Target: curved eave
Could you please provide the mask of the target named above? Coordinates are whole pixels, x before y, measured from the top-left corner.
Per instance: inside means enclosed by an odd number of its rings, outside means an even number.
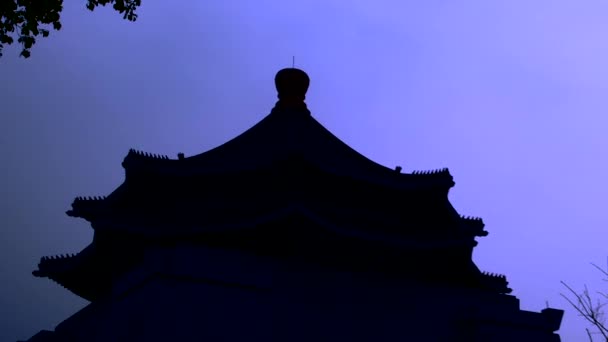
[[[485,289],[502,294],[508,294],[512,292],[512,289],[508,287],[508,283],[507,279],[505,275],[496,274],[485,272],[481,272],[479,276],[480,276],[480,283]]]
[[[104,278],[95,272],[90,264],[90,258],[93,247],[89,246],[82,251],[76,254],[68,254],[46,257],[42,257],[38,265],[38,269],[31,272],[35,277],[47,278],[53,281],[77,295],[87,300],[91,301],[95,299],[102,290],[100,288],[104,282]]]
[[[73,201],[71,210],[66,211],[66,214],[71,217],[74,217],[86,219],[87,221],[91,221],[95,218],[102,214],[107,206],[107,197],[96,196],[94,197],[78,197]]]
[[[404,249],[429,249],[459,247],[471,248],[476,245],[474,239],[465,236],[457,238],[429,239],[404,238],[403,236],[375,231],[367,231],[340,223],[339,225],[317,214],[303,205],[293,204],[281,209],[254,217],[248,217],[238,222],[203,225],[190,223],[187,219],[179,223],[175,223],[170,230],[165,225],[151,226],[147,224],[136,225],[132,222],[128,223],[95,221],[94,224],[97,230],[109,230],[138,235],[152,239],[160,239],[169,238],[186,239],[200,235],[217,234],[236,234],[243,232],[261,231],[275,222],[280,221],[296,216],[302,216],[315,223],[315,226],[333,234],[347,238],[352,238],[375,244],[379,243],[388,246]],[[305,235],[308,230],[303,230],[300,234]]]
[[[97,289],[100,279],[93,278],[89,275],[83,276],[74,271],[67,274],[51,274],[45,277],[49,279],[78,296],[91,302],[99,298],[99,294],[104,292]],[[84,285],[79,285],[83,283],[82,279],[86,280],[90,284]]]
[[[67,272],[74,267],[77,254],[65,254],[61,255],[51,256],[47,257],[47,256],[42,257],[38,265],[38,270],[33,271],[32,274],[37,277],[49,277],[54,274],[58,274]]]
[[[174,176],[201,176],[213,174],[229,174],[264,169],[272,166],[276,162],[297,155],[328,173],[396,187],[440,187],[451,188],[455,182],[447,169],[415,172],[410,174],[397,171],[374,162],[353,149],[334,135],[311,116],[308,110],[275,110],[258,123],[237,137],[219,146],[201,154],[178,160],[169,159],[165,156],[159,156],[131,150],[123,162],[123,166],[126,170],[127,178],[140,172]]]
[[[353,185],[348,183],[339,186],[327,195],[334,200],[329,201],[325,198],[321,205],[314,200],[310,202],[302,199],[315,194],[317,190],[302,190],[302,184],[308,184],[308,179],[303,180],[297,176],[298,181],[294,183],[294,189],[288,189],[281,181],[269,187],[281,189],[276,192],[267,192],[262,188],[255,188],[248,190],[248,196],[241,200],[230,196],[216,197],[221,186],[209,193],[199,190],[175,192],[163,190],[150,193],[139,193],[142,187],[131,187],[125,182],[106,198],[99,197],[91,198],[77,198],[72,205],[72,209],[65,213],[72,217],[82,218],[90,222],[94,230],[98,222],[126,223],[155,221],[152,224],[164,224],[168,219],[173,222],[186,220],[223,221],[227,223],[236,218],[240,220],[257,219],[256,215],[293,204],[302,204],[309,208],[313,207],[325,214],[319,216],[342,216],[350,219],[338,219],[337,224],[360,220],[359,225],[364,224],[375,227],[384,226],[391,230],[399,230],[399,225],[406,225],[403,214],[407,207],[398,207],[394,202],[383,208],[368,210],[359,207],[354,216],[350,212],[351,208],[344,208],[337,204],[344,199],[344,188],[353,189]],[[381,193],[383,200],[388,201],[392,198],[398,198],[406,206],[418,200],[419,192],[399,189],[395,192]],[[477,226],[476,222],[469,222],[465,220],[458,222],[460,218],[456,217],[453,223],[455,233],[470,234],[467,222]],[[361,190],[361,203],[369,203],[368,198],[374,198],[367,190]],[[313,174],[311,181],[322,179],[323,184],[328,184],[336,181],[322,178]],[[433,209],[429,207],[424,210],[436,210],[443,213],[445,208],[441,205]],[[207,206],[207,210],[196,209],[197,204]],[[151,202],[146,202],[145,198],[156,198]],[[441,191],[432,195],[444,196]],[[188,198],[189,203],[183,203],[184,198]],[[228,214],[227,210],[238,215]],[[254,179],[247,182],[256,182]],[[448,206],[448,211],[453,207]],[[345,210],[350,213],[344,214]]]
[[[485,225],[480,217],[462,216],[460,218],[462,225],[463,229],[474,236],[480,237],[484,237],[488,235],[488,231],[484,230]]]

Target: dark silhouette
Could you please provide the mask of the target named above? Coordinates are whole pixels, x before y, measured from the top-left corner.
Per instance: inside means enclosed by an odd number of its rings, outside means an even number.
[[[505,276],[481,272],[471,259],[476,237],[487,236],[482,219],[460,216],[448,201],[448,190],[455,185],[448,169],[406,173],[374,163],[339,140],[312,117],[304,101],[310,78],[303,71],[292,68],[280,70],[275,79],[279,99],[271,113],[253,127],[227,143],[199,155],[187,157],[180,153],[177,159],[130,150],[124,161],[126,181],[107,197],[76,198],[67,214],[88,220],[95,231],[93,242],[77,255],[42,258],[35,276],[49,278],[92,303],[57,326],[53,331],[42,331],[28,341],[465,341],[557,341],[563,311],[548,308],[539,313],[520,310],[518,299],[512,295]]]
[[[2,55],[2,51],[4,44],[12,45],[15,36],[22,47],[21,56],[25,58],[29,58],[31,54],[30,50],[35,43],[37,36],[47,37],[50,33],[49,28],[51,27],[55,30],[61,30],[60,14],[63,8],[63,0],[0,0],[0,58]],[[137,18],[135,11],[141,4],[141,0],[87,0],[86,8],[92,11],[99,5],[104,6],[108,4],[112,4],[114,9],[123,15],[123,18],[130,21],[135,21]]]

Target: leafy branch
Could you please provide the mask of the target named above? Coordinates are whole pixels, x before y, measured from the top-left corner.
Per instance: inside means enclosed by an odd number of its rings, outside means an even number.
[[[22,46],[21,57],[29,58],[31,54],[31,48],[36,42],[36,38],[40,35],[43,37],[49,37],[51,27],[57,31],[61,29],[62,25],[60,19],[60,15],[63,9],[63,0],[0,0],[0,57],[2,56],[2,52],[4,45],[11,45],[16,41]],[[136,21],[137,17],[136,10],[141,4],[141,0],[87,0],[86,8],[92,11],[98,6],[104,6],[108,4],[113,4],[113,9],[122,14],[124,19],[131,21]]]

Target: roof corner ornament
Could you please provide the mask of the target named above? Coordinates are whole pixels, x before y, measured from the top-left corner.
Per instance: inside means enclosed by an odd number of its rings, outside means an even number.
[[[178,156],[178,160],[184,160],[185,158],[185,157],[184,153],[181,152],[177,154]]]

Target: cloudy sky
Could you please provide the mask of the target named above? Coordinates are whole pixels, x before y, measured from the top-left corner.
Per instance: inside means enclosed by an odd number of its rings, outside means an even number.
[[[179,152],[195,155],[231,139],[267,115],[277,99],[272,79],[277,71],[293,62],[312,77],[307,102],[315,118],[341,139],[371,159],[390,167],[401,165],[404,171],[449,167],[456,183],[449,198],[460,214],[482,216],[490,235],[481,239],[473,257],[480,269],[506,275],[523,309],[538,311],[548,305],[566,310],[561,332],[563,341],[586,341],[585,324],[562,298],[562,279],[577,289],[608,290],[600,274],[589,262],[606,267],[608,168],[606,149],[608,145],[608,1],[600,0],[328,1],[144,1],[137,23],[128,22],[108,7],[88,12],[83,1],[67,1],[62,15],[63,29],[36,43],[29,60],[18,58],[18,46],[6,48],[0,62],[0,152],[2,156],[0,190],[0,341],[27,339],[41,329],[51,329],[88,303],[56,284],[30,275],[41,256],[78,252],[92,241],[92,229],[83,221],[64,215],[75,196],[109,195],[124,179],[121,163],[130,148],[174,156]]]

